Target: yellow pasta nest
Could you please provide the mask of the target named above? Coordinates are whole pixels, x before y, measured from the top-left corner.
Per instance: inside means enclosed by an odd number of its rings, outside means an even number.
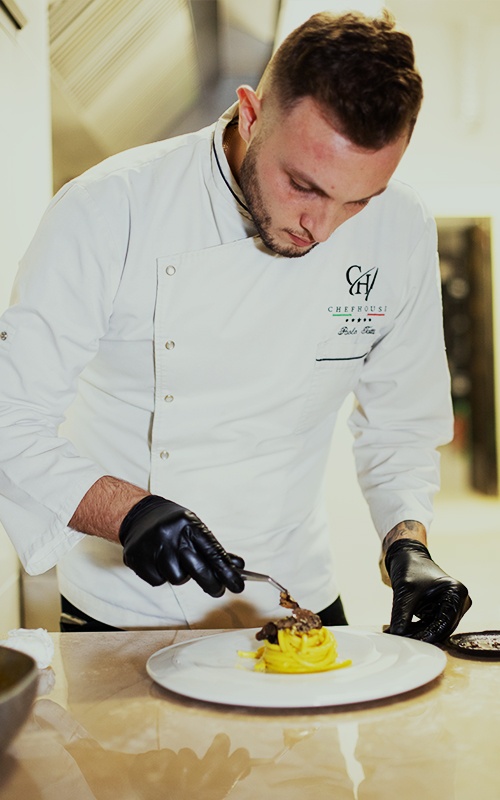
[[[281,673],[307,673],[327,671],[347,667],[353,663],[350,659],[336,664],[337,654],[337,644],[333,633],[325,627],[302,633],[297,632],[295,628],[278,630],[278,644],[273,644],[268,641],[255,652],[238,651],[238,655],[256,659],[255,670],[261,672],[267,671]]]

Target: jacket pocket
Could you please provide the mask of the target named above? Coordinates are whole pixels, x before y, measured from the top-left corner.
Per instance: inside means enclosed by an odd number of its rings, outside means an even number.
[[[345,398],[355,386],[362,369],[368,350],[358,352],[363,343],[355,341],[344,346],[339,346],[338,340],[327,340],[319,343],[316,353],[316,357],[310,385],[296,429],[294,433],[301,433],[318,424],[330,414],[338,410]]]

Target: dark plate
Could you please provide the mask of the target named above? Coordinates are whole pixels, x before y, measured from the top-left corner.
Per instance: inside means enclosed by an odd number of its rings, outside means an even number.
[[[446,644],[452,648],[469,657],[473,657],[496,659],[500,660],[500,630],[496,631],[489,631],[462,633],[453,635],[447,640]]]

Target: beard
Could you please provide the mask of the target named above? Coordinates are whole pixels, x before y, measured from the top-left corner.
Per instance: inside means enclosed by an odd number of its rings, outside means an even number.
[[[297,258],[306,255],[316,246],[317,242],[307,249],[292,245],[288,246],[279,243],[273,236],[272,231],[273,225],[271,216],[264,203],[257,173],[257,158],[261,143],[256,139],[249,146],[240,167],[239,184],[259,235],[267,248],[276,254],[290,258]]]

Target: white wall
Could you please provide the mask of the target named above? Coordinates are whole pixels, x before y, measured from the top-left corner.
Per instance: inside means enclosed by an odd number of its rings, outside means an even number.
[[[20,31],[0,8],[0,283],[0,314],[8,306],[12,284],[19,260],[27,247],[51,195],[51,150],[47,4],[46,0],[16,0],[29,23]],[[4,531],[0,525],[0,639],[4,636],[7,630],[20,625],[19,592],[19,566],[17,557]]]

